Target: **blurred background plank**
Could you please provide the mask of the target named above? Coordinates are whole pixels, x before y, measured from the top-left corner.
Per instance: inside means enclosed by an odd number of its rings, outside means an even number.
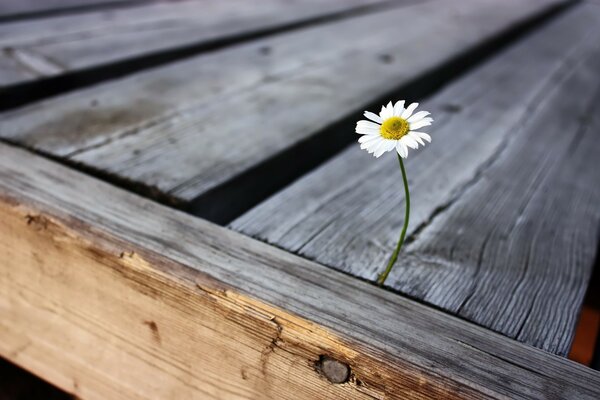
[[[241,0],[205,0],[194,1],[162,2],[135,7],[108,8],[95,11],[0,23],[0,46],[3,50],[0,59],[0,87],[9,87],[63,74],[71,74],[97,68],[117,68],[110,64],[119,63],[121,68],[139,68],[140,64],[159,63],[229,41],[241,40],[245,37],[276,30],[289,28],[293,25],[314,23],[324,18],[335,18],[350,12],[368,11],[370,6],[390,3],[383,0],[333,0],[325,2],[314,0],[290,1],[280,0],[263,0],[256,2]],[[397,4],[406,4],[409,0],[398,0]]]
[[[561,355],[568,352],[581,303],[591,275],[598,238],[600,188],[595,180],[595,156],[600,150],[598,115],[598,70],[600,66],[600,7],[585,5],[568,12],[424,102],[422,108],[431,111],[437,120],[430,131],[434,141],[425,151],[409,156],[407,167],[413,202],[407,245],[387,284],[396,290],[524,342]],[[390,256],[403,223],[403,189],[395,157],[376,160],[356,145],[233,222],[232,228],[324,264],[373,281]]]
[[[152,0],[3,0],[0,4],[0,21],[7,20],[31,17],[36,17],[45,14],[50,14],[62,12],[66,12],[83,11],[100,7],[114,6],[130,4],[139,4],[148,2]]]

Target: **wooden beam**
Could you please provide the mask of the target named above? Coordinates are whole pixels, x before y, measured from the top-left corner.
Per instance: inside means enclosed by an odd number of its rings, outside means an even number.
[[[365,398],[562,398],[595,399],[600,396],[600,374],[575,363],[519,343],[247,237],[136,196],[17,148],[0,144],[0,354],[78,396],[91,399],[184,398],[272,398],[281,399],[326,398],[352,399]],[[322,376],[325,357],[347,364],[351,371],[348,382],[334,385]]]
[[[412,152],[407,162],[413,203],[407,242],[398,264],[387,284],[396,290],[504,334],[554,353],[566,355],[570,346],[578,312],[590,278],[598,240],[597,228],[600,220],[596,205],[600,192],[593,171],[595,159],[590,151],[599,151],[593,129],[599,129],[589,117],[597,112],[597,75],[593,72],[600,67],[600,49],[596,39],[600,33],[600,6],[584,5],[573,9],[423,102],[422,108],[432,112],[437,122],[429,129],[434,142],[421,152]],[[364,279],[375,280],[387,262],[404,221],[403,192],[395,157],[375,160],[355,144],[340,155],[230,224],[234,229]],[[555,113],[560,104],[572,112]],[[583,140],[579,147],[568,143]]]

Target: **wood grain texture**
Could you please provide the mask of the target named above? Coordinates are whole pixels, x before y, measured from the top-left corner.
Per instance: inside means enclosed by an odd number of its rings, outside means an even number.
[[[164,195],[175,202],[187,203],[217,189],[241,174],[291,147],[299,144],[368,103],[401,85],[406,84],[518,24],[562,2],[555,1],[523,1],[461,0],[441,6],[434,1],[415,4],[257,41],[68,95],[35,104],[4,115],[1,136],[12,141],[71,161]],[[406,21],[401,27],[396,21]]]
[[[522,344],[247,237],[136,196],[16,148],[0,144],[0,354],[82,398],[228,398],[292,399],[309,398],[454,398],[477,399],[563,398],[594,399],[600,395],[600,374],[575,363]],[[315,364],[323,355],[349,364],[352,372],[350,382],[335,385],[318,375]]]
[[[600,7],[581,5],[424,102],[424,109],[431,110],[437,121],[432,128],[433,144],[409,157],[407,164],[412,203],[408,243],[388,282],[390,287],[521,341],[564,356],[569,348],[578,312],[590,275],[597,243],[599,186],[593,170],[598,126],[586,128],[597,89],[598,43]],[[234,229],[332,267],[373,281],[382,270],[394,247],[403,222],[403,190],[397,163],[393,157],[376,160],[353,144],[348,150],[232,223]],[[583,149],[570,142],[585,141]]]
[[[70,14],[31,20],[22,20],[0,24],[0,46],[3,50],[1,58],[12,58],[14,51],[22,51],[40,59],[48,60],[62,68],[61,73],[73,73],[149,55],[223,39],[229,37],[233,38],[258,32],[282,28],[287,25],[305,22],[383,3],[385,0],[335,0],[324,2],[313,0],[286,1],[282,0],[263,0],[256,2],[237,0],[222,1],[210,0],[201,2],[193,1],[164,2],[134,7],[109,8],[93,12]],[[16,71],[32,69],[27,62],[17,65],[18,70],[11,73],[0,75],[0,87],[25,83],[27,79],[19,78]],[[52,76],[36,69],[36,75],[29,80]]]

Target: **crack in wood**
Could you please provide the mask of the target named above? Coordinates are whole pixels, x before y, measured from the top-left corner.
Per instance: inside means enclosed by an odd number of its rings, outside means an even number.
[[[270,320],[275,323],[276,327],[276,332],[275,336],[271,341],[261,353],[260,362],[261,366],[261,370],[264,376],[267,376],[267,366],[270,355],[275,352],[275,349],[278,348],[283,341],[281,335],[283,331],[283,327],[278,323],[275,317]]]

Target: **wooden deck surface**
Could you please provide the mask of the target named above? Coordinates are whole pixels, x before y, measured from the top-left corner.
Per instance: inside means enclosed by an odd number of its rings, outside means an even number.
[[[596,74],[600,65],[600,7],[586,5],[572,10],[421,103],[437,117],[431,133],[436,140],[407,162],[414,204],[407,248],[389,283],[392,288],[532,345],[564,355],[569,351],[577,315],[592,271],[598,239],[600,187],[593,160],[600,150],[598,111],[600,82]],[[316,261],[374,281],[392,251],[403,222],[401,181],[394,160],[375,160],[355,145],[232,223],[233,228]],[[557,107],[571,112],[556,112]]]
[[[356,116],[364,106],[445,65],[467,49],[472,48],[560,2],[533,0],[522,5],[522,1],[468,0],[454,1],[451,6],[440,7],[435,0],[416,4],[401,1],[396,8],[273,37],[212,53],[34,104],[3,115],[2,137],[48,154],[55,155],[131,183],[176,203],[192,203],[202,217],[224,223],[257,200],[258,195],[273,192],[275,184],[289,181],[289,175],[296,174],[312,161],[323,159],[352,140],[351,124],[327,128],[351,114]],[[252,190],[244,190],[245,182],[229,183],[282,153],[288,155],[278,164],[252,175]],[[390,40],[397,29],[397,20],[407,21],[409,34]],[[290,154],[316,134],[322,133],[310,148],[302,149],[302,158]],[[245,196],[241,198],[229,189],[230,185]],[[207,146],[207,152],[197,152],[198,146]],[[433,26],[438,34],[430,35]]]
[[[600,176],[595,165],[600,151],[600,3],[559,0],[464,0],[240,1],[177,1],[26,2],[0,7],[0,242],[0,354],[76,396],[96,398],[600,398],[600,374],[565,360],[598,254],[600,218]],[[403,222],[403,191],[395,157],[373,158],[357,147],[354,125],[364,111],[396,97],[418,102],[435,116],[431,145],[410,154],[407,164],[413,204],[407,243],[385,289],[371,284],[386,263]],[[327,381],[322,364],[325,358],[336,359],[352,371],[341,385]]]

